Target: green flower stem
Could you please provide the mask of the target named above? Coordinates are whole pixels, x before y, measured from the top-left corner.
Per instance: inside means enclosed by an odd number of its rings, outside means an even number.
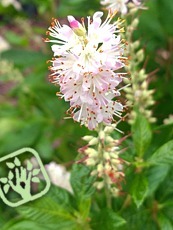
[[[110,192],[107,184],[105,182],[105,193],[106,197],[107,207],[111,209],[112,207],[112,201]]]

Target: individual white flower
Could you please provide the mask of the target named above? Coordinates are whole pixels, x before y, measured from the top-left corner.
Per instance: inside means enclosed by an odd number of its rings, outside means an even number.
[[[70,26],[65,25],[61,26],[57,19],[54,19],[47,34],[55,39],[47,39],[44,41],[53,43],[52,48],[55,57],[51,60],[52,64],[50,68],[52,72],[51,77],[51,81],[60,86],[60,91],[57,95],[70,102],[70,108],[68,111],[76,122],[77,121],[85,125],[90,129],[94,129],[98,124],[102,122],[106,124],[112,122],[114,118],[114,114],[120,116],[120,112],[123,110],[123,106],[119,103],[114,101],[115,96],[119,96],[120,94],[117,88],[118,85],[122,80],[123,73],[118,72],[125,64],[125,59],[123,56],[123,45],[119,33],[124,30],[120,28],[122,21],[119,19],[111,24],[111,21],[114,16],[114,14],[110,12],[105,21],[102,22],[101,18],[104,14],[101,12],[96,12],[91,19],[91,17],[87,17],[87,26],[85,26],[83,18],[81,23],[79,22],[72,16],[67,16]]]
[[[49,164],[45,165],[45,168],[50,178],[51,182],[55,185],[63,188],[67,190],[72,193],[73,193],[73,192],[70,182],[70,173],[67,171],[66,170],[64,166],[56,164],[55,162],[50,162]]]

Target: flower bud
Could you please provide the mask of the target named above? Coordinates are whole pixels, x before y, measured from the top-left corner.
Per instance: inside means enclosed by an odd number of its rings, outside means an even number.
[[[96,188],[100,190],[101,189],[104,187],[104,182],[102,181],[100,182],[96,182],[93,184]]]
[[[86,32],[85,28],[83,27],[81,23],[80,23],[72,16],[68,16],[67,18],[69,22],[70,26],[76,35],[81,36],[85,36]]]
[[[90,157],[97,157],[98,153],[95,149],[91,148],[87,148],[89,149],[86,149],[85,153]]]
[[[98,172],[102,172],[103,170],[103,165],[101,163],[97,165],[97,170]]]
[[[127,93],[131,93],[132,92],[132,88],[131,87],[128,87],[124,88],[124,91]]]
[[[97,170],[93,170],[90,174],[92,176],[96,176],[97,174]]]
[[[149,120],[149,122],[154,123],[158,120],[154,117],[150,117]]]
[[[92,140],[93,138],[93,136],[89,135],[85,135],[87,136],[82,137],[82,139],[88,142]]]
[[[111,133],[114,129],[114,127],[112,126],[107,126],[104,128],[104,132],[107,133]]]
[[[104,152],[103,156],[106,160],[110,160],[110,156],[108,152]]]
[[[140,42],[138,40],[134,42],[130,45],[132,46],[134,50],[138,48],[140,44]]]
[[[144,91],[145,88],[146,90],[148,85],[147,81],[144,81],[141,86],[141,87]]]
[[[94,145],[98,144],[98,138],[94,137],[89,141],[88,145],[89,144],[90,145]]]
[[[139,20],[140,19],[136,18],[132,21],[131,25],[136,28],[138,26]]]
[[[138,60],[138,62],[142,62],[144,58],[144,53],[143,49],[140,49],[136,54],[136,56]]]
[[[105,141],[108,143],[114,142],[114,139],[110,136],[106,136]]]
[[[92,158],[88,158],[86,161],[86,165],[90,166],[94,166],[96,163],[96,161]]]
[[[112,158],[117,159],[118,158],[118,154],[114,153],[116,152],[111,152],[110,155]]]
[[[104,169],[105,167],[105,171],[111,171],[111,167],[109,163],[106,163]]]
[[[103,140],[104,140],[105,136],[105,135],[104,131],[100,131],[99,134],[99,138]]]
[[[152,113],[153,112],[149,110],[145,110],[144,113],[145,116],[149,118],[150,116],[151,118]]]

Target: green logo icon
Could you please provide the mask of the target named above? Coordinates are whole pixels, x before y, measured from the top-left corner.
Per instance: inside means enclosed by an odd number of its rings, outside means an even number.
[[[7,205],[12,207],[16,207],[25,203],[36,199],[42,196],[47,193],[50,187],[50,181],[46,171],[38,154],[34,149],[30,148],[23,148],[4,157],[0,158],[0,168],[2,163],[7,167],[4,169],[5,175],[2,176],[4,177],[0,177],[0,197]],[[40,178],[43,178],[45,182],[45,186],[41,183]],[[35,159],[33,160],[36,161],[36,169],[31,159]],[[25,158],[27,155],[27,159]],[[29,160],[28,158],[29,155]]]

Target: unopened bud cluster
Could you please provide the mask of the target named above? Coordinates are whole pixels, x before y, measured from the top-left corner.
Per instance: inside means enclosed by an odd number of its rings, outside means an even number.
[[[114,196],[115,196],[119,195],[122,189],[121,184],[121,183],[124,178],[124,174],[122,170],[124,161],[119,157],[120,152],[122,152],[122,150],[120,150],[118,146],[122,141],[123,140],[116,140],[112,138],[111,134],[114,130],[116,125],[114,124],[110,126],[107,126],[102,130],[98,132],[98,136],[97,137],[91,136],[84,136],[83,139],[84,140],[88,142],[88,144],[82,148],[79,149],[79,152],[85,155],[84,159],[84,163],[88,166],[92,166],[93,167],[93,171],[91,173],[92,176],[96,176],[97,178],[96,182],[94,184],[95,187],[100,190],[104,187],[108,188],[112,194]]]
[[[132,36],[134,31],[137,27],[138,23],[138,19],[136,17],[129,26],[127,26],[126,38],[128,43],[127,50],[127,56],[129,53],[130,57],[129,64],[126,68],[129,73],[130,71],[131,78],[130,83],[131,83],[130,87],[126,87],[124,90],[126,93],[126,98],[128,99],[127,106],[132,107],[134,109],[130,112],[129,121],[130,124],[133,124],[137,114],[137,111],[143,115],[147,118],[150,123],[155,122],[156,120],[152,115],[152,111],[150,110],[150,106],[151,106],[155,103],[153,99],[153,96],[154,90],[149,90],[148,88],[149,84],[148,77],[145,71],[145,69],[141,69],[139,68],[140,64],[144,61],[144,53],[143,49],[140,49],[140,43],[138,40],[133,42],[132,40]],[[124,80],[127,81],[127,79]]]

